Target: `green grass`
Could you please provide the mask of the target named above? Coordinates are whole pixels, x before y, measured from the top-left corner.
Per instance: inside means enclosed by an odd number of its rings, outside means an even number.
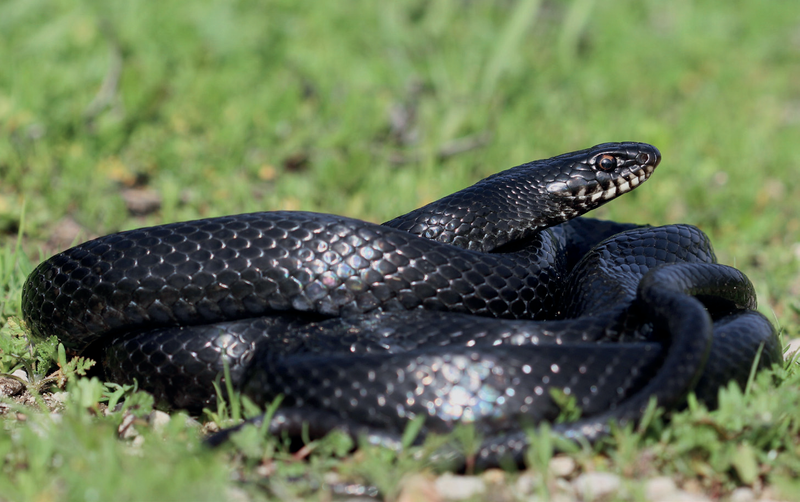
[[[780,327],[786,340],[799,337],[800,149],[800,27],[793,2],[713,1],[408,1],[391,2],[233,1],[114,2],[63,0],[6,0],[0,4],[0,311],[4,341],[0,371],[11,371],[31,354],[12,353],[22,280],[42,255],[69,244],[49,240],[51,235],[75,221],[87,236],[169,221],[260,210],[303,209],[383,221],[513,165],[609,141],[633,140],[653,143],[662,150],[663,162],[647,185],[595,212],[598,217],[649,224],[692,223],[709,233],[721,262],[738,266],[752,279],[760,296],[760,309]],[[0,500],[212,499],[245,493],[252,497],[325,496],[324,479],[330,470],[396,494],[403,474],[426,469],[418,460],[368,448],[339,459],[346,446],[336,439],[314,444],[310,462],[287,461],[280,441],[254,442],[245,455],[201,450],[196,431],[179,418],[161,433],[140,424],[146,441],[137,449],[115,433],[124,412],[101,416],[102,383],[75,379],[58,423],[28,408],[5,415],[0,442]],[[621,432],[602,455],[588,449],[572,453],[584,470],[600,469],[623,473],[633,482],[659,471],[698,484],[709,493],[725,495],[737,486],[772,486],[787,500],[800,494],[800,377],[792,370],[778,372],[779,387],[760,377],[747,397],[731,390],[718,413],[692,408],[665,425],[656,419],[644,435]],[[121,194],[132,187],[149,189],[161,199],[160,209],[143,216],[131,214]],[[530,464],[544,479],[549,450],[544,446]]]

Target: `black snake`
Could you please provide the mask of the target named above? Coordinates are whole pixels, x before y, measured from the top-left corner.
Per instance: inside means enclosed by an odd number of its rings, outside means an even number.
[[[645,227],[578,217],[646,181],[660,161],[658,149],[642,143],[610,143],[512,168],[382,225],[332,215],[301,212],[264,212],[170,224],[112,234],[79,245],[42,262],[27,279],[22,296],[24,318],[35,336],[56,335],[68,348],[101,357],[107,378],[126,383],[135,380],[165,405],[197,411],[215,402],[212,384],[228,360],[234,385],[262,406],[282,394],[282,405],[270,424],[271,431],[320,436],[335,428],[391,444],[414,417],[425,416],[422,432],[447,432],[460,423],[472,423],[483,438],[477,461],[488,466],[506,455],[518,460],[527,443],[523,427],[557,419],[565,399],[574,399],[582,414],[579,420],[555,426],[564,435],[592,440],[607,432],[609,422],[636,421],[652,398],[666,408],[679,407],[691,389],[713,406],[718,388],[733,379],[744,385],[755,359],[760,369],[780,360],[780,347],[772,325],[756,311],[753,287],[739,270],[717,264],[708,237],[691,225]]]

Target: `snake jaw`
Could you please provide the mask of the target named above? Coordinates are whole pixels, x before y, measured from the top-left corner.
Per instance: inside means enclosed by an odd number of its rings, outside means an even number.
[[[584,206],[585,211],[591,209],[632,190],[648,179],[660,162],[661,158],[660,152],[651,145],[637,143],[600,144],[586,151],[591,157],[572,168],[572,176],[568,179],[556,179],[546,185],[546,193],[556,197],[573,199],[576,204]],[[615,166],[608,162],[609,158],[616,158]]]
[[[643,165],[636,165],[632,168],[623,172],[620,176],[611,180],[603,189],[590,196],[593,202],[600,200],[607,201],[618,196],[631,191],[647,180],[654,171],[655,165],[645,164]]]
[[[546,185],[546,192],[554,196],[573,198],[577,204],[585,203],[598,204],[603,203],[631,191],[648,179],[654,170],[655,166],[646,165],[642,166],[634,166],[635,170],[624,166],[615,176],[610,176],[606,173],[598,172],[594,179],[589,180],[578,177],[572,178],[565,182],[555,181]]]

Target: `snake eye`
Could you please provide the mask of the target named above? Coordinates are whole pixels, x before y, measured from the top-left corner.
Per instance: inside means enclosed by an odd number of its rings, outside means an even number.
[[[617,167],[617,163],[616,159],[613,155],[605,154],[597,159],[597,164],[601,170],[605,171],[609,171]]]

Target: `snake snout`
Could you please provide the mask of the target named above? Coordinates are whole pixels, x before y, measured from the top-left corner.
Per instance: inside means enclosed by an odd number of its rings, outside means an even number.
[[[661,154],[659,150],[655,147],[651,145],[645,145],[647,148],[644,149],[639,153],[635,156],[636,163],[642,166],[649,166],[653,169],[658,166],[661,160]]]

